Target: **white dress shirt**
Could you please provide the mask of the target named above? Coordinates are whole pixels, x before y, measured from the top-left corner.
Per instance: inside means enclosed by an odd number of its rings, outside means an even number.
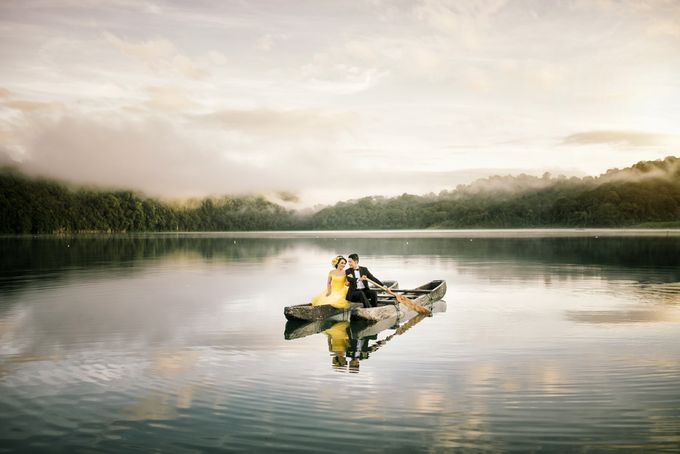
[[[361,280],[360,270],[358,268],[354,270],[354,274],[357,280],[357,289],[364,289],[365,287],[364,282],[365,281]]]

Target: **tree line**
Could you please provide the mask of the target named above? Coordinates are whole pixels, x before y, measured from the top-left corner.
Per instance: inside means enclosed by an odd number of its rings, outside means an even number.
[[[437,195],[417,196],[406,194],[394,198],[368,197],[349,202],[342,202],[318,211],[307,220],[307,226],[316,229],[401,229],[456,228],[627,227],[641,225],[664,227],[680,227],[680,158],[668,157],[662,160],[640,162],[629,168],[611,170],[601,176],[580,178],[553,177],[546,173],[541,177],[522,175],[516,177],[496,176],[480,180],[449,192],[445,191]]]
[[[598,177],[570,178],[545,174],[541,177],[523,175],[490,177],[449,191],[421,196],[406,194],[396,197],[369,197],[338,203],[311,214],[300,214],[260,197],[209,197],[184,204],[165,202],[130,191],[108,191],[88,189],[71,189],[60,182],[28,177],[12,169],[0,170],[0,233],[120,232],[289,230],[471,228],[605,227],[654,226],[680,227],[680,158],[668,157],[662,160],[640,162],[627,169],[613,169]]]
[[[0,233],[125,232],[208,231],[282,230],[295,228],[294,213],[261,197],[211,197],[185,204],[169,203],[128,191],[103,191],[88,189],[71,189],[56,181],[30,178],[10,169],[4,169],[0,174]]]

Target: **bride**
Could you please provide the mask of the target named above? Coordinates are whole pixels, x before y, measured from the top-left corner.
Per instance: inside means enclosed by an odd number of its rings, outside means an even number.
[[[320,293],[313,298],[311,302],[312,306],[328,304],[334,307],[342,309],[350,307],[350,302],[346,300],[347,288],[345,284],[346,280],[344,269],[347,261],[343,256],[337,256],[330,261],[334,269],[328,273],[327,287],[325,291]]]

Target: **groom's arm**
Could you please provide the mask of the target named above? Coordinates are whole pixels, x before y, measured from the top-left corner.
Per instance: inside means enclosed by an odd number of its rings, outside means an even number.
[[[371,280],[378,284],[379,284],[384,287],[385,285],[377,278],[366,268],[366,276]]]

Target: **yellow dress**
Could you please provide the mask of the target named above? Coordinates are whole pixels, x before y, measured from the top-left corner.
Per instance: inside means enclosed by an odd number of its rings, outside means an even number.
[[[350,302],[346,300],[347,288],[345,284],[346,278],[344,274],[341,276],[337,276],[330,274],[331,282],[331,291],[330,295],[326,296],[327,289],[325,289],[319,294],[312,299],[311,304],[315,306],[318,305],[329,304],[336,308],[344,309],[350,307]]]
[[[332,353],[340,354],[344,355],[349,345],[350,340],[347,331],[349,324],[348,320],[335,323],[332,327],[325,330],[324,332],[328,337],[328,341],[329,351]]]

